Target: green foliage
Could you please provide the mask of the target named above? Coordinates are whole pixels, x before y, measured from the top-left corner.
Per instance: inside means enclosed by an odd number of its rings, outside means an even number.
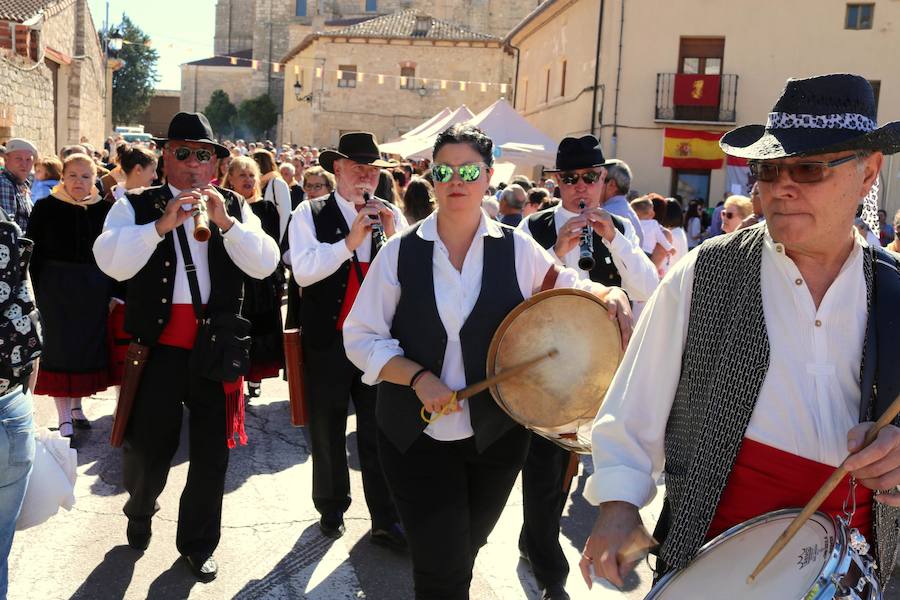
[[[118,29],[125,41],[117,56],[125,65],[113,73],[113,86],[112,113],[114,125],[137,124],[142,114],[146,111],[155,88],[155,84],[159,81],[156,68],[158,57],[157,51],[149,45],[150,38],[124,14]],[[109,32],[101,32],[101,40],[105,40]]]
[[[268,95],[264,94],[241,102],[237,110],[238,129],[246,133],[248,137],[255,139],[262,139],[266,133],[277,124],[277,109]]]
[[[203,111],[217,136],[221,138],[229,136],[233,133],[238,110],[231,101],[227,93],[220,89],[218,89],[212,92],[209,103]]]

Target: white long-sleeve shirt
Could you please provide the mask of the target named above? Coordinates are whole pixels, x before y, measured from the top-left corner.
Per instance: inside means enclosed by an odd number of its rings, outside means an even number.
[[[284,180],[277,176],[271,179],[265,191],[264,200],[271,202],[276,206],[279,217],[279,237],[277,241],[280,244],[284,236],[292,212],[290,188]]]
[[[659,283],[659,277],[653,264],[641,249],[639,240],[632,230],[632,239],[617,230],[612,242],[602,241],[610,253],[614,264],[620,275],[622,281],[621,286],[633,301],[643,301],[648,299]],[[559,257],[550,249],[549,254],[556,259],[557,264],[575,270],[581,279],[589,279],[589,273],[578,268],[580,253],[579,245],[575,245],[564,257]],[[554,224],[557,235],[566,222],[580,215],[557,205],[554,209]],[[523,232],[531,236],[527,217],[518,226]],[[630,222],[625,220],[626,234]]]
[[[293,212],[288,231],[290,248],[289,252],[290,258],[289,262],[296,282],[302,287],[311,285],[333,274],[343,263],[351,258],[352,253],[343,239],[333,243],[324,243],[317,240],[310,202],[301,202]],[[335,191],[336,202],[349,232],[358,213],[354,203],[345,199]],[[390,205],[394,219],[395,235],[409,225],[397,206]],[[364,263],[371,262],[371,245],[366,241],[356,249],[358,260]]]
[[[666,237],[664,232],[658,221],[654,219],[641,219],[640,222],[643,234],[642,250],[648,254],[653,252],[657,244],[661,245],[667,251],[673,247]]]
[[[158,235],[154,222],[135,226],[135,213],[129,200],[123,197],[115,202],[107,216],[103,231],[94,243],[93,250],[99,268],[111,277],[119,281],[125,281],[135,276],[147,262],[159,243],[165,238]],[[262,230],[260,221],[245,202],[241,210],[242,222],[235,221],[231,228],[223,235],[225,250],[233,262],[246,274],[257,279],[261,279],[271,274],[277,266],[279,251],[275,241]],[[211,288],[208,261],[208,243],[196,241],[193,236],[194,223],[192,218],[188,218],[183,224],[196,271],[202,302],[207,303]],[[191,304],[191,296],[180,245],[176,239],[174,244],[177,261],[172,304]],[[182,192],[169,185],[174,198]]]
[[[864,242],[858,237],[848,258],[817,309],[797,266],[767,234],[762,253],[761,278],[763,308],[770,349],[770,362],[746,435],[750,439],[820,463],[836,466],[847,456],[847,431],[858,423],[860,396],[860,363],[867,319],[866,287],[862,265]],[[681,370],[680,360],[686,339],[696,254],[694,250],[671,269],[647,305],[593,425],[592,446],[594,473],[586,484],[585,497],[594,504],[616,500],[642,507],[656,495],[655,482],[664,467],[664,436]],[[727,306],[722,306],[722,318],[733,318]],[[740,371],[745,366],[738,363],[724,367]]]
[[[473,382],[466,382],[460,338],[460,330],[474,307],[481,291],[485,237],[502,237],[501,226],[482,212],[481,223],[472,241],[460,272],[451,264],[448,250],[437,234],[438,211],[424,219],[415,235],[434,244],[432,263],[435,296],[438,313],[447,336],[447,341],[440,378],[450,389],[458,390]],[[345,348],[349,359],[363,371],[362,382],[373,386],[380,381],[381,370],[393,357],[405,355],[398,341],[392,337],[390,331],[401,291],[397,275],[400,238],[395,236],[381,250],[372,264],[343,328]],[[546,272],[556,263],[550,254],[528,235],[517,228],[514,233],[515,270],[521,294],[525,300],[541,289]],[[442,417],[426,427],[425,432],[434,439],[445,441],[464,439],[473,435],[468,403],[464,400],[459,403],[462,410]],[[604,286],[579,278],[575,270],[563,269],[557,278],[555,288],[577,288],[593,292],[603,290]]]

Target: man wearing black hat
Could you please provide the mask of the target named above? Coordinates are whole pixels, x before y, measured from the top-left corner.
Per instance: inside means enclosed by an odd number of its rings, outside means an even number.
[[[567,137],[559,144],[555,169],[551,170],[560,190],[561,204],[528,216],[519,226],[551,253],[561,265],[577,270],[581,278],[624,289],[631,301],[645,301],[651,296],[659,281],[655,267],[640,247],[637,238],[629,239],[625,234],[628,224],[624,218],[609,213],[601,207],[606,198],[606,162],[597,137],[589,135],[578,138]],[[524,519],[519,541],[520,555],[529,561],[546,599],[559,600],[569,598],[563,587],[570,569],[559,542],[560,519],[577,465],[577,456],[537,434],[532,434],[531,446],[523,471],[523,505]],[[580,244],[584,229],[590,225],[593,267],[582,269]]]
[[[666,502],[654,537],[660,541],[658,574],[687,566],[705,541],[738,524],[771,511],[805,505],[842,460],[857,483],[851,526],[860,530],[873,545],[882,585],[891,577],[897,548],[900,510],[900,427],[888,424],[870,447],[859,451],[864,434],[900,392],[900,375],[895,340],[899,338],[900,275],[896,259],[882,249],[869,247],[852,226],[859,202],[864,201],[863,215],[875,215],[873,206],[884,155],[900,151],[900,121],[877,127],[873,89],[863,77],[842,73],[788,81],[766,124],[742,126],[724,135],[719,145],[728,154],[748,159],[758,185],[765,222],[704,243],[671,270],[650,302],[595,421],[592,439],[594,474],[585,486],[585,498],[602,507],[580,564],[587,583],[590,570],[618,585],[633,565],[621,562],[621,549],[642,536],[638,509],[652,499],[660,472],[666,472]],[[819,509],[834,516],[841,515],[853,485],[847,478]],[[738,570],[734,587],[742,586],[748,573]],[[652,378],[637,375],[652,364]]]
[[[207,326],[221,338],[234,337],[232,329],[218,327],[239,321],[244,274],[261,279],[274,271],[280,254],[276,243],[263,231],[259,220],[239,196],[228,190],[210,185],[219,158],[227,156],[228,150],[214,141],[207,118],[201,113],[178,113],[170,124],[168,137],[158,141],[164,144],[164,171],[167,184],[123,197],[110,209],[103,232],[94,243],[94,254],[101,269],[116,280],[128,282],[125,328],[149,355],[139,382],[124,439],[123,478],[129,497],[123,510],[128,517],[127,537],[130,547],[144,551],[151,539],[151,518],[159,508],[156,500],[164,488],[172,459],[178,447],[183,404],[189,408],[189,470],[179,509],[176,546],[199,581],[214,580],[218,567],[212,555],[219,542],[224,484],[229,455],[235,436],[244,444],[242,378],[223,377],[207,367],[209,357]],[[191,216],[204,207],[208,216],[208,241],[204,241]]]
[[[301,203],[294,213],[289,228],[290,260],[295,279],[302,288],[300,319],[303,335],[304,370],[309,402],[309,425],[313,465],[313,502],[321,515],[320,528],[327,537],[338,538],[344,534],[343,516],[351,501],[345,437],[348,401],[352,400],[355,408],[358,450],[365,496],[372,521],[371,541],[397,550],[405,548],[406,542],[383,475],[377,452],[375,411],[376,389],[361,382],[361,372],[347,358],[343,343],[342,328],[367,270],[384,240],[407,226],[406,220],[396,207],[372,195],[378,183],[380,168],[395,166],[394,162],[381,160],[373,133],[353,132],[341,136],[338,150],[325,150],[319,157],[320,166],[335,175],[336,189],[326,197]]]

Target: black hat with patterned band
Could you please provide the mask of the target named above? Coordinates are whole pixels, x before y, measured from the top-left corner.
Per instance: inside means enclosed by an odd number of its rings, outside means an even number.
[[[838,152],[848,150],[872,150],[890,154],[900,151],[900,122],[895,121],[878,128],[876,120],[876,106],[873,89],[865,78],[852,74],[829,74],[802,79],[789,79],[781,95],[769,115],[766,125],[750,125],[739,127],[725,134],[719,142],[725,154],[753,160],[773,159]]]

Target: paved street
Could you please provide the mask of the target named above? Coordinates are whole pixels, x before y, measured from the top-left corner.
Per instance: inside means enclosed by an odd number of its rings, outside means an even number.
[[[156,517],[151,545],[143,554],[130,549],[125,542],[125,518],[121,511],[126,497],[121,486],[120,454],[107,444],[114,402],[111,392],[85,402],[85,409],[95,428],[78,439],[79,463],[75,509],[62,512],[39,527],[17,533],[10,559],[10,599],[19,600],[151,598],[342,599],[396,600],[413,599],[409,560],[368,543],[366,536],[369,527],[356,456],[350,452],[354,500],[347,517],[347,534],[336,543],[321,536],[317,526],[318,516],[310,500],[311,465],[305,431],[290,427],[286,384],[270,379],[263,387],[264,398],[254,400],[247,413],[248,446],[232,451],[224,504],[223,535],[217,554],[221,575],[209,585],[197,583],[175,550],[175,525],[179,497],[187,472],[184,436]],[[528,566],[519,561],[516,543],[521,520],[521,490],[518,484],[499,523],[479,557],[471,597],[480,600],[537,598],[538,592]],[[563,543],[573,569],[568,586],[574,599],[641,598],[648,588],[649,574],[646,567],[630,580],[628,594],[612,590],[587,590],[576,571],[578,556],[594,514],[581,495],[584,480],[580,476],[563,520]],[[55,412],[50,398],[36,398],[39,425],[55,425]],[[347,436],[355,447],[352,417]],[[652,507],[647,518],[656,519]]]

